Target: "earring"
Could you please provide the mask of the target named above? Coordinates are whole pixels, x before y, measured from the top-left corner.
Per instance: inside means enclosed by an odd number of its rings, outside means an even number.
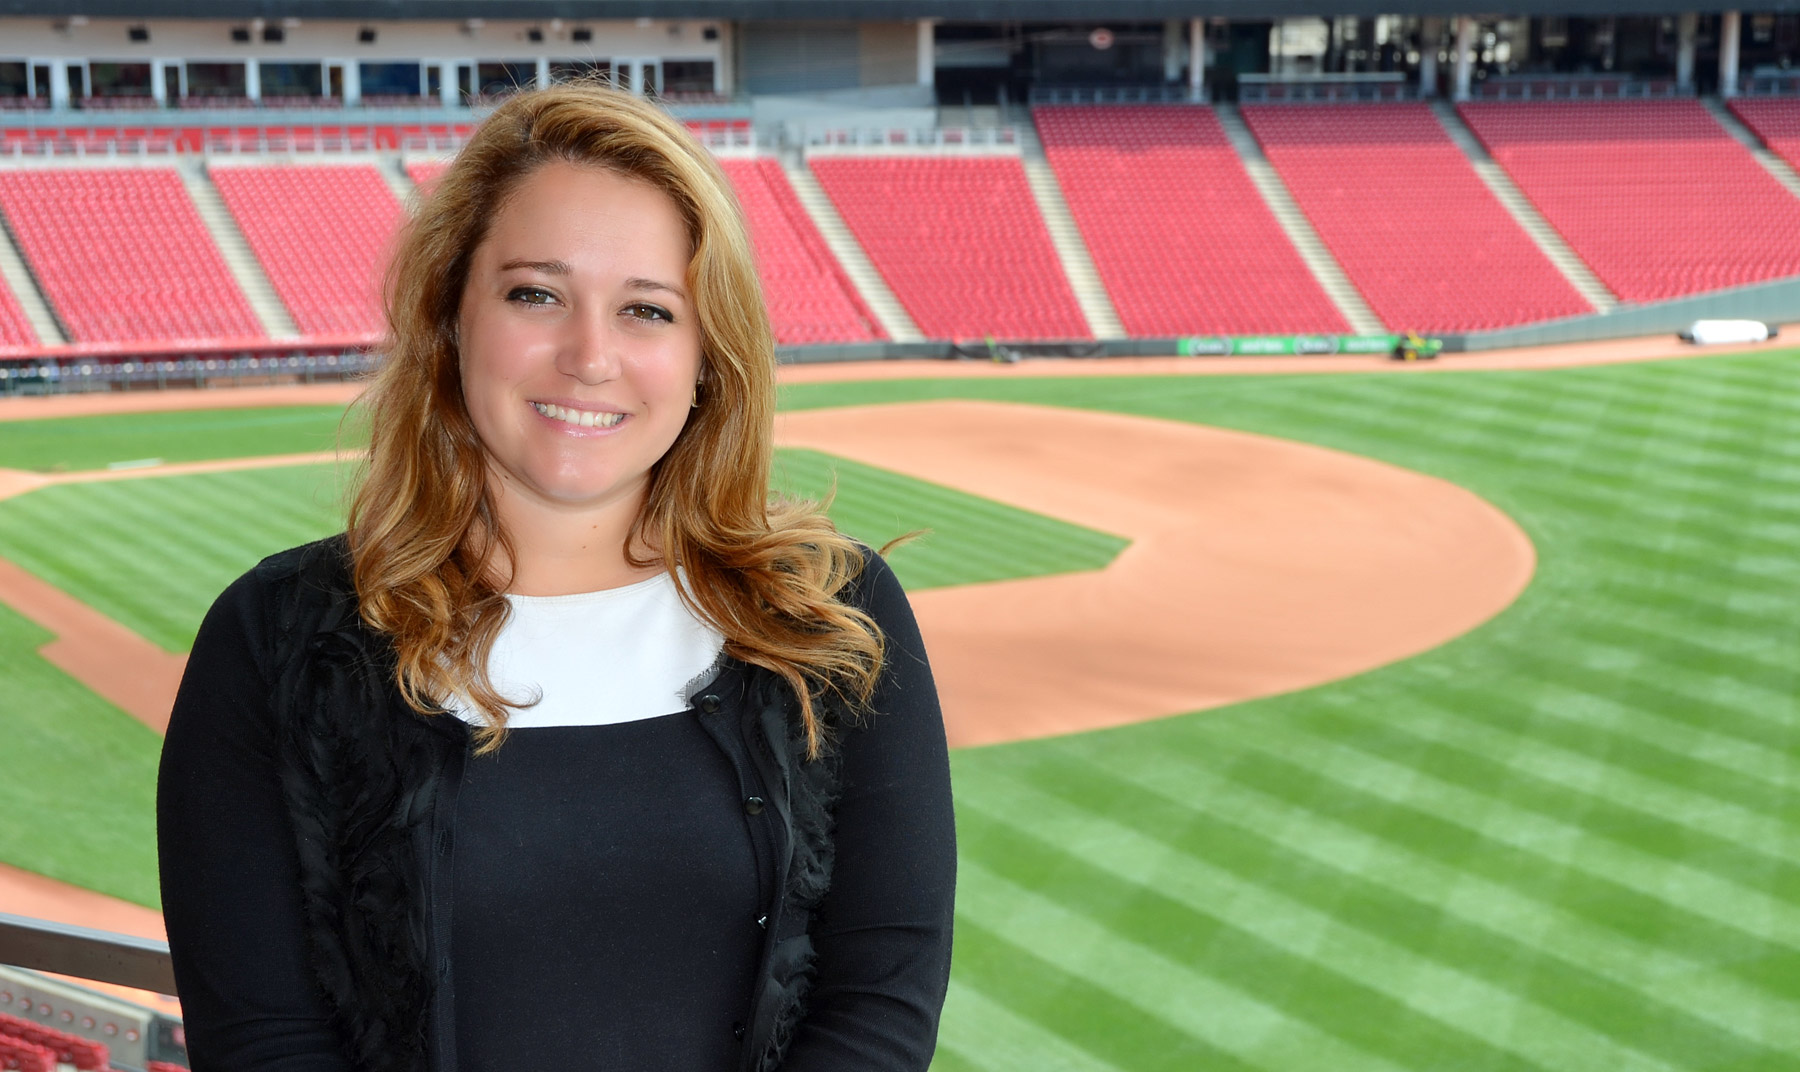
[[[700,396],[702,380],[697,379],[695,382],[690,403],[690,408],[698,408],[701,403]]]

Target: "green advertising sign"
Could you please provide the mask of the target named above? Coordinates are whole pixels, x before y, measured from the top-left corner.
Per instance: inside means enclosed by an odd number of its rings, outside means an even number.
[[[1398,342],[1398,335],[1256,335],[1251,336],[1191,336],[1177,338],[1177,355],[1184,356],[1367,354],[1389,354]]]

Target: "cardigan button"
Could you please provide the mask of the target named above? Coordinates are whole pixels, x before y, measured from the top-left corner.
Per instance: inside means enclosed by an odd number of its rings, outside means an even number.
[[[741,1022],[734,1022],[733,1027],[733,1031],[734,1037],[740,1040],[744,1038],[746,1033],[746,1026]]]
[[[697,706],[702,713],[711,714],[718,711],[722,702],[719,696],[709,693],[699,697]]]
[[[754,816],[761,814],[764,809],[765,803],[762,797],[754,796],[750,796],[744,802],[744,809],[747,814]]]

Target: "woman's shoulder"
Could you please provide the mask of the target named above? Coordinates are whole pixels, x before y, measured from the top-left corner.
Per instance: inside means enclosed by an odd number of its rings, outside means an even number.
[[[906,606],[906,599],[899,580],[884,556],[866,544],[857,541],[855,546],[861,557],[861,563],[855,574],[849,578],[837,595],[838,602],[867,613],[880,622],[884,612],[890,612],[897,606]]]
[[[346,537],[340,534],[288,549],[266,557],[231,583],[216,599],[209,617],[234,619],[240,623],[257,622],[285,634],[304,617],[355,599]]]

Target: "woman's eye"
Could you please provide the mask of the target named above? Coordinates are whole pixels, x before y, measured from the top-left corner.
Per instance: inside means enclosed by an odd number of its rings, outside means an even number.
[[[628,316],[642,320],[659,320],[673,323],[674,318],[670,312],[662,307],[647,303],[635,303],[626,307],[624,311]]]
[[[507,300],[520,302],[530,305],[548,305],[555,302],[555,296],[546,290],[536,287],[518,287],[509,292]]]

